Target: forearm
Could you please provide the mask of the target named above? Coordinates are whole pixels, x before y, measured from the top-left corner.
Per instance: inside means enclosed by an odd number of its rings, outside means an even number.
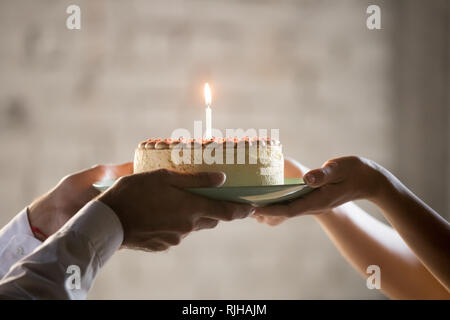
[[[385,187],[379,195],[372,200],[376,204],[380,207],[383,212],[385,217],[396,230],[427,269],[449,290],[450,288],[450,224],[443,218],[416,196],[407,188],[394,176],[382,168],[386,180]]]
[[[86,238],[74,232],[66,232],[55,236],[38,248],[35,252],[16,263],[0,283],[0,298],[5,299],[85,299],[96,275],[100,267],[100,262],[95,250]],[[49,262],[49,257],[53,258]],[[64,250],[63,254],[60,253]]]
[[[35,250],[42,242],[35,238],[29,224],[27,209],[26,207],[5,226],[0,231],[0,279],[4,277],[4,276],[15,263]]]
[[[329,212],[315,216],[317,220],[341,253],[365,278],[369,276],[366,272],[367,266],[376,265],[381,268],[381,290],[391,298],[412,299],[449,298],[449,294],[424,267],[405,243],[393,229],[370,216],[363,210],[352,203],[347,203]]]
[[[366,272],[368,266],[377,265],[381,268],[382,278],[381,288],[389,297],[396,298],[449,298],[448,293],[431,274],[427,271],[396,231],[371,216],[352,202],[349,202],[336,208],[315,216],[317,220],[340,252],[364,277],[369,276]],[[297,177],[302,171],[306,173],[309,169],[297,162],[291,160],[291,169],[296,170],[290,174]],[[382,175],[378,174],[378,170],[383,168],[373,165],[377,172],[374,177],[375,181],[382,183]]]
[[[8,299],[84,299],[93,283],[98,271],[120,246],[123,240],[123,232],[120,222],[114,212],[104,204],[94,201],[83,208],[59,231],[48,239],[32,253],[15,264],[0,282],[0,297]]]
[[[265,210],[260,210],[259,214],[270,216],[289,217],[307,213],[313,214],[344,257],[360,272],[367,277],[366,271],[368,266],[375,265],[380,267],[382,275],[381,288],[389,296],[395,298],[443,298],[450,299],[450,294],[442,283],[446,282],[448,289],[449,251],[449,236],[448,223],[417,198],[386,170],[374,162],[360,157],[349,156],[329,160],[320,168],[309,171],[296,161],[289,160],[286,167],[290,169],[285,176],[300,176],[307,171],[304,178],[308,185],[318,189],[285,207],[281,206],[274,206]],[[375,203],[382,209],[387,219],[396,230],[372,217],[350,201],[355,199],[366,199]]]

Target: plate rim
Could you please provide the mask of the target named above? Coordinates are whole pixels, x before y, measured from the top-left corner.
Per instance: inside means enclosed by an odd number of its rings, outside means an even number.
[[[218,189],[222,189],[227,190],[240,188],[238,189],[242,189],[269,188],[273,188],[280,187],[293,186],[291,187],[298,186],[306,186],[308,185],[304,182],[302,183],[296,183],[294,184],[292,183],[272,185],[267,185],[247,186],[249,185],[243,186],[229,186],[207,187],[187,187],[184,189],[191,190],[201,190]],[[110,179],[107,181],[112,183],[110,184],[101,184],[102,180],[97,181],[92,184],[93,187],[98,189],[99,188],[108,188],[112,186],[115,182],[118,179]]]
[[[286,184],[268,185],[248,186],[228,186],[208,187],[188,187],[184,189],[191,190],[200,190],[219,189],[235,189],[239,188],[240,189],[247,188],[251,189],[260,188],[267,188],[282,187],[293,186],[291,187],[300,186],[307,186],[307,184],[305,183],[301,183],[297,184]]]

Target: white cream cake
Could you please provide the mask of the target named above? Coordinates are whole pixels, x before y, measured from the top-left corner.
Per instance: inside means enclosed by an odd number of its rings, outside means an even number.
[[[186,139],[182,138],[176,139],[149,139],[140,143],[135,151],[134,164],[134,172],[137,173],[162,169],[167,169],[182,172],[224,172],[226,176],[225,186],[248,186],[279,185],[284,183],[284,161],[280,142],[269,138],[256,137],[252,138],[238,138]]]

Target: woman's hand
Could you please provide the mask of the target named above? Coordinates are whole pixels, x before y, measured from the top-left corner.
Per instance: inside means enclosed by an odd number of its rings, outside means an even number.
[[[284,178],[302,178],[305,173],[309,171],[309,169],[303,165],[291,158],[286,158],[284,162]],[[289,217],[278,215],[270,215],[270,213],[262,214],[258,214],[259,211],[264,212],[260,207],[253,216],[257,221],[261,223],[265,223],[271,226],[275,226],[280,224],[285,221]],[[272,207],[267,207],[270,208]]]
[[[97,165],[91,168],[66,176],[50,191],[33,202],[28,208],[28,216],[31,226],[38,228],[43,234],[34,234],[41,241],[45,240],[45,236],[50,236],[58,230],[77,212],[87,203],[100,193],[91,185],[107,176],[109,178],[116,178],[134,173],[133,172],[133,163],[129,162],[121,165]]]
[[[293,159],[287,157],[284,161],[284,178],[301,178],[308,169]],[[288,217],[280,216],[260,215],[256,213],[252,217],[256,219],[259,223],[266,223],[267,225],[274,226],[278,225],[285,221]]]
[[[359,199],[366,199],[373,200],[379,195],[386,181],[382,168],[372,161],[360,157],[350,156],[330,160],[325,163],[322,168],[311,170],[304,175],[304,180],[309,186],[317,189],[302,197],[287,204],[258,208],[255,214],[256,216],[273,217],[292,217],[304,214],[318,214],[326,212],[346,202]]]
[[[306,183],[317,190],[287,204],[257,208],[255,215],[264,217],[259,219],[269,224],[274,224],[282,219],[307,214],[316,214],[319,222],[343,256],[365,276],[368,265],[377,264],[383,271],[383,282],[382,289],[390,298],[411,299],[448,299],[450,290],[450,253],[447,246],[450,241],[450,224],[409,190],[394,176],[385,169],[372,161],[358,157],[351,156],[329,160],[321,168],[309,171],[303,177]],[[332,208],[356,199],[366,199],[371,201],[381,209],[392,228],[373,218],[355,205],[342,206],[331,212]]]

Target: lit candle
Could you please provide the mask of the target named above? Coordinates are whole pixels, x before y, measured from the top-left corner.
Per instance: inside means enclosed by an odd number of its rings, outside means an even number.
[[[204,92],[206,108],[205,110],[206,114],[206,124],[205,135],[205,139],[211,139],[212,137],[212,111],[210,107],[212,103],[210,86],[209,86],[207,82],[204,87]]]

